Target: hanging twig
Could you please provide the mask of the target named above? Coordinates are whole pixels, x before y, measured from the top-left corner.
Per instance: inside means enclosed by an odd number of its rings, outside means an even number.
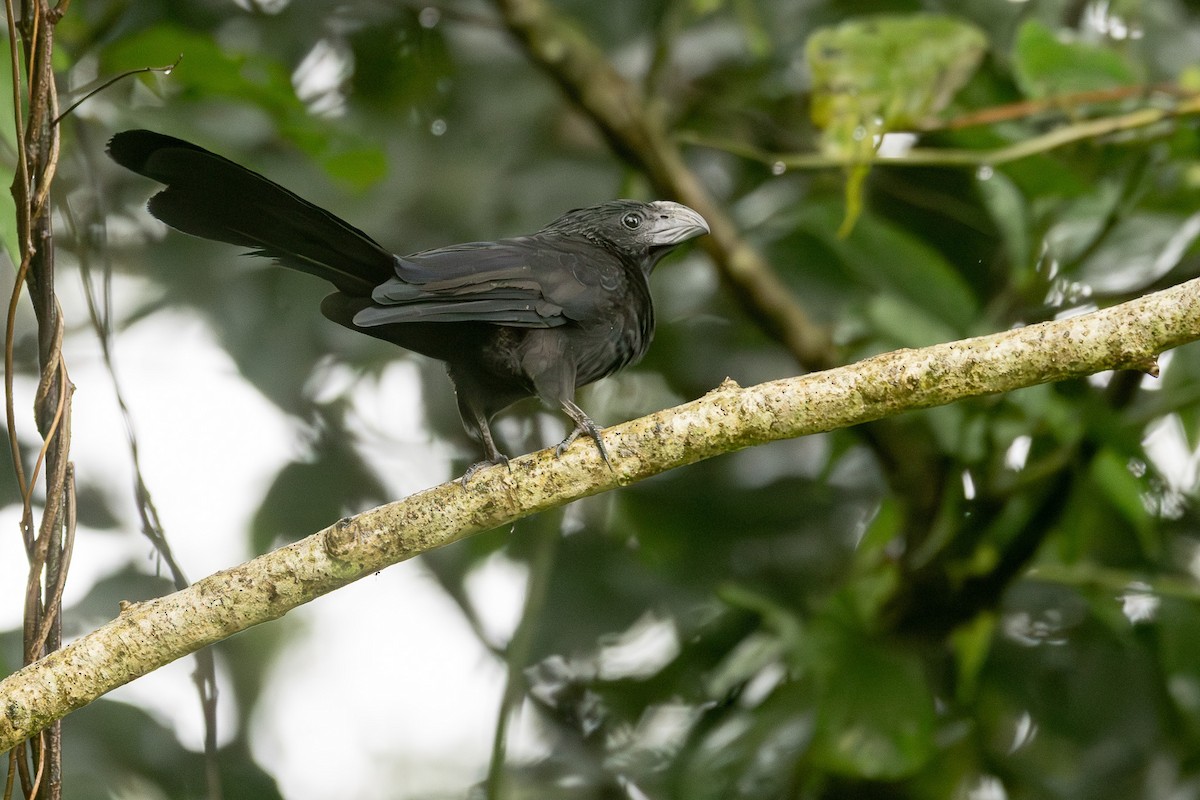
[[[138,74],[158,72],[168,75],[178,66],[183,57],[182,52],[172,64],[156,67],[149,66],[128,70],[105,80],[99,85],[91,89],[71,104],[54,119],[53,124],[57,126],[61,121],[83,103],[95,95],[124,79]]]

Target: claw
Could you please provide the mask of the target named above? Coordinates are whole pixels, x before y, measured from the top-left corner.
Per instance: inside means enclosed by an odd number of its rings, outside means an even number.
[[[511,471],[510,459],[502,453],[496,452],[492,457],[476,462],[467,468],[464,474],[459,480],[461,486],[466,489],[468,483],[475,473],[481,469],[499,464],[502,464]]]
[[[596,444],[596,449],[600,450],[600,456],[609,469],[612,469],[612,462],[608,455],[608,449],[604,445],[604,440],[600,436],[602,428],[598,425],[574,403],[568,404],[564,403],[563,406],[575,421],[575,429],[564,439],[558,445],[554,451],[560,457],[582,433],[588,434]]]

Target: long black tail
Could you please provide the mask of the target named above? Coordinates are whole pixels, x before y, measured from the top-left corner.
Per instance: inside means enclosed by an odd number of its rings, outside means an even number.
[[[146,130],[130,130],[114,135],[108,145],[109,155],[121,166],[167,185],[165,189],[152,197],[147,206],[154,216],[182,232],[209,239],[254,248],[253,254],[272,257],[282,265],[327,279],[348,296],[368,296],[373,288],[394,276],[394,257],[365,233],[259,174],[189,142]]]

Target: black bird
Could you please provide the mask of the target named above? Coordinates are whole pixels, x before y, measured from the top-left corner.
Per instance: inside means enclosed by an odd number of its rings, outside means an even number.
[[[489,427],[490,418],[514,402],[533,395],[571,416],[576,427],[558,447],[559,454],[583,432],[591,437],[608,460],[597,426],[575,402],[575,391],[638,360],[650,345],[655,323],[647,278],[658,261],[678,244],[708,232],[704,219],[692,209],[674,202],[618,200],[568,212],[534,234],[488,242],[464,243],[403,256],[393,255],[365,233],[253,171],[191,143],[151,131],[131,130],[114,135],[107,152],[119,165],[167,185],[147,203],[150,213],[167,224],[190,235],[253,248],[249,254],[273,258],[280,265],[322,277],[339,290],[322,301],[321,313],[338,324],[445,362],[456,391],[460,413],[467,432],[483,444],[486,460],[472,467],[463,480],[484,464],[508,462],[496,446]]]

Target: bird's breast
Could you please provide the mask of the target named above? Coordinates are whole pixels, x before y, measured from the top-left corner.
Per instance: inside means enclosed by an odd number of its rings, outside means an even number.
[[[581,386],[608,376],[640,360],[648,349],[653,337],[655,324],[653,308],[648,291],[642,283],[643,291],[634,290],[625,294],[622,302],[613,304],[604,315],[589,323],[571,327],[569,334],[577,361],[577,385]]]

